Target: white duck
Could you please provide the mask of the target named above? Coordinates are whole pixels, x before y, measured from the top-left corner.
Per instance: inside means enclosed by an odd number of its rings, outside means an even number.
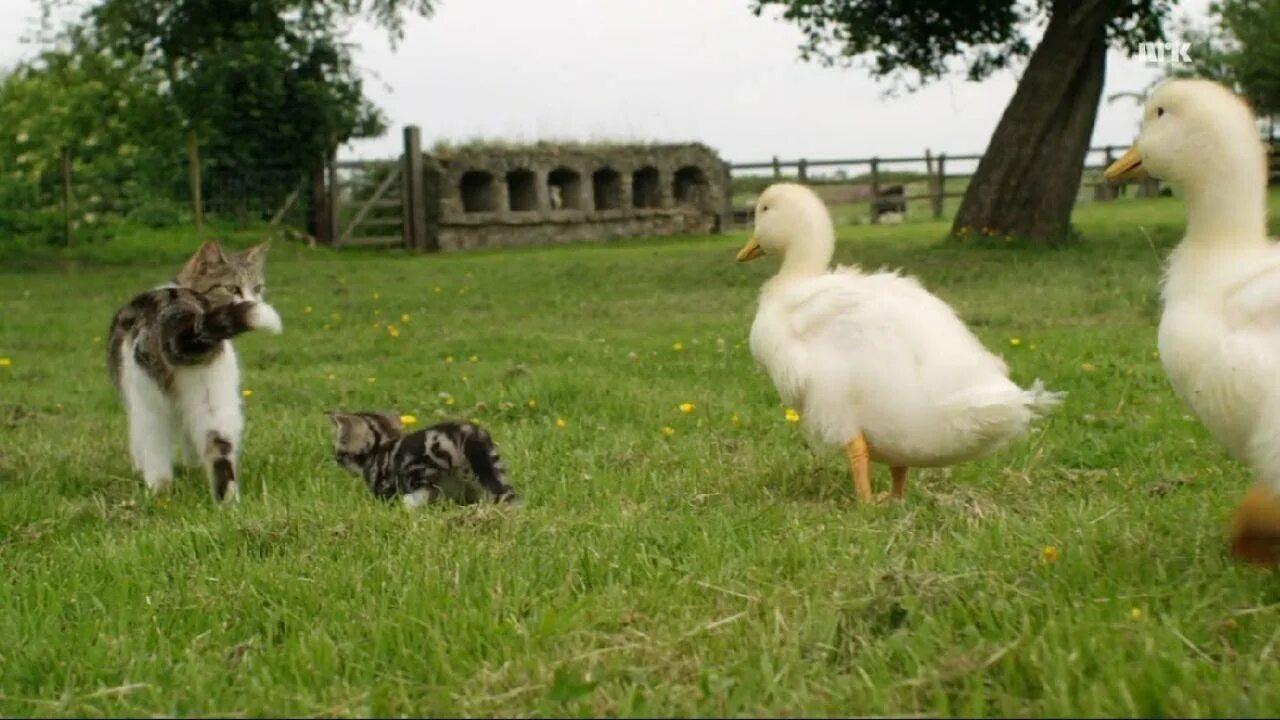
[[[928,292],[916,280],[890,272],[864,273],[855,267],[829,269],[836,243],[831,217],[819,196],[801,185],[782,183],[767,187],[756,204],[754,234],[736,257],[741,262],[772,253],[783,257],[780,271],[762,287],[749,341],[753,356],[764,366],[785,403],[799,410],[806,429],[820,443],[845,446],[858,500],[871,501],[869,462],[890,464],[895,499],[905,494],[908,467],[947,466],[987,455],[1024,434],[1033,418],[1058,402],[1062,394],[1046,392],[1038,380],[1031,389],[1021,389],[1008,378],[1005,362],[985,349],[948,305]]]
[[[1174,80],[1161,84],[1146,102],[1142,127],[1133,146],[1104,172],[1111,181],[1155,176],[1183,186],[1188,220],[1185,237],[1169,258],[1163,288],[1163,308],[1158,334],[1160,357],[1174,390],[1232,455],[1254,467],[1259,479],[1236,510],[1231,529],[1232,548],[1241,558],[1264,563],[1280,563],[1280,247],[1266,235],[1266,155],[1253,114],[1245,103],[1224,87],[1206,80]]]

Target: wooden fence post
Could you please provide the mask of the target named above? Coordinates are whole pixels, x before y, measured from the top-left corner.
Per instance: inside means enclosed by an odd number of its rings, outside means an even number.
[[[65,145],[61,149],[60,169],[61,173],[61,202],[64,215],[65,239],[66,246],[70,247],[74,245],[74,223],[72,215],[71,173],[72,167],[70,147]]]
[[[404,230],[406,248],[418,250],[426,249],[426,214],[420,130],[417,126],[410,125],[404,128],[404,160],[401,196],[405,211],[406,224]]]
[[[312,234],[318,244],[327,245],[332,244],[332,238],[329,234],[330,226],[328,220],[328,195],[326,189],[326,174],[327,164],[325,159],[322,155],[316,161],[311,171],[310,208],[311,212],[308,221],[308,232]]]
[[[188,182],[197,234],[203,233],[203,207],[201,181],[201,172],[197,136],[195,131],[188,131],[186,138],[186,146],[188,165]]]
[[[946,200],[947,192],[947,155],[945,151],[938,154],[938,172],[933,177],[933,219],[936,220],[942,218],[942,203]]]
[[[781,166],[779,158],[775,155],[772,160],[773,177],[777,179],[781,178],[782,171],[781,170]]]
[[[873,224],[879,223],[879,209],[878,205],[879,197],[879,162],[878,158],[874,157],[870,159],[870,181],[871,185],[870,198],[870,219]]]
[[[807,170],[808,164],[807,160],[802,158],[798,161],[797,170],[798,181],[802,183],[807,182]]]
[[[327,185],[328,191],[327,214],[325,220],[328,224],[328,235],[332,244],[336,246],[339,242],[338,226],[339,192],[336,161],[336,148],[330,150],[327,166]]]

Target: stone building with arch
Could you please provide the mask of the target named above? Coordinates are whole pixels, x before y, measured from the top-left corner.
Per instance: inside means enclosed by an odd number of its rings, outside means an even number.
[[[543,245],[559,242],[717,232],[730,222],[729,168],[712,149],[700,144],[539,144],[523,146],[487,145],[440,149],[423,155],[424,239],[428,247],[445,251],[480,248]]]

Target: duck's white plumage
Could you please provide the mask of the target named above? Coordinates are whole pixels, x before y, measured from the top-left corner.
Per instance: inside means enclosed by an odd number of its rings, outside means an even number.
[[[1187,209],[1187,234],[1168,260],[1163,287],[1163,307],[1158,333],[1159,355],[1174,390],[1236,459],[1249,463],[1258,472],[1258,483],[1238,509],[1233,528],[1233,545],[1238,553],[1252,560],[1280,562],[1280,247],[1266,234],[1266,155],[1253,114],[1244,102],[1219,84],[1203,80],[1173,80],[1158,86],[1146,103],[1142,128],[1132,148],[1106,171],[1111,179],[1149,175],[1173,182],[1183,187]]]
[[[757,202],[755,234],[739,258],[778,253],[784,257],[780,272],[763,286],[749,341],[753,356],[764,366],[784,401],[799,410],[806,429],[824,443],[845,445],[862,432],[874,460],[897,466],[936,466],[953,464],[986,455],[1024,434],[1037,414],[1057,403],[1061,395],[1045,391],[1039,383],[1026,390],[1010,381],[1006,364],[982,345],[947,304],[927,291],[915,279],[891,272],[865,273],[855,266],[828,270],[834,248],[834,234],[829,213],[819,197],[803,186],[783,183],[769,187]]]

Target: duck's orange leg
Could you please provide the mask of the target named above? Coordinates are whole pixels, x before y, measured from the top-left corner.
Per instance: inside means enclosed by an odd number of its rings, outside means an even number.
[[[1234,513],[1231,524],[1230,539],[1233,552],[1237,557],[1252,563],[1264,565],[1280,565],[1280,494],[1260,483],[1256,483],[1241,501]]]
[[[846,445],[846,451],[850,464],[856,496],[860,503],[870,503],[872,499],[870,481],[870,457],[869,448],[862,433],[860,432]]]
[[[907,479],[909,468],[905,466],[893,466],[890,468],[892,480],[892,486],[891,497],[895,499],[904,499],[907,485]]]

